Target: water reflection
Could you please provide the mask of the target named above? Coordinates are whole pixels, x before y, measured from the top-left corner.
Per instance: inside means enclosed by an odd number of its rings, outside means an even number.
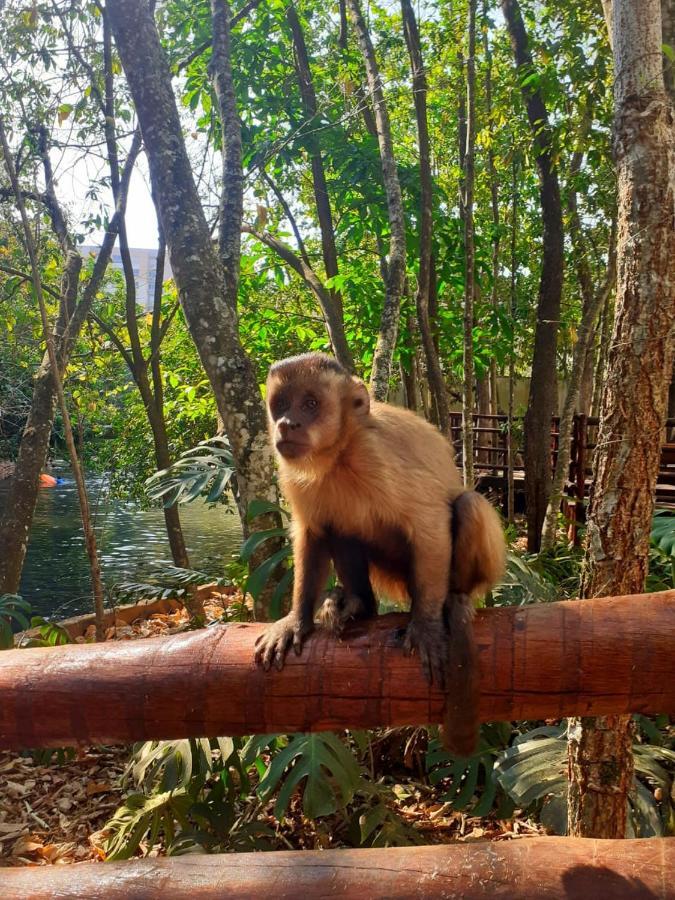
[[[89,573],[75,485],[70,472],[59,470],[52,473],[64,479],[54,487],[40,489],[20,590],[21,594],[31,602],[34,614],[61,618],[92,610]],[[132,503],[121,503],[107,497],[105,479],[90,477],[87,481],[91,506],[96,519],[96,531],[104,581],[108,588],[120,581],[140,579],[157,564],[171,559],[161,509],[142,510]],[[222,571],[223,565],[241,545],[241,530],[238,517],[222,506],[211,509],[201,500],[181,507],[181,519],[192,567],[216,574]],[[0,480],[0,510],[5,505],[8,484]]]

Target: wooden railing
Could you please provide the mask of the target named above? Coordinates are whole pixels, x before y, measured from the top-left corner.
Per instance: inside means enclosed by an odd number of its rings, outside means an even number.
[[[309,638],[300,657],[291,654],[283,671],[266,673],[253,665],[254,642],[264,626],[231,624],[178,635],[129,642],[12,650],[0,653],[0,749],[271,732],[309,731],[437,722],[442,716],[443,696],[425,683],[417,660],[403,655],[399,634],[406,616],[381,616],[346,633],[340,642],[318,631]],[[673,838],[622,842],[545,838],[511,843],[236,855],[137,860],[125,863],[1,870],[1,900],[117,898],[236,898],[359,897],[453,897],[480,900],[499,896],[575,900],[602,898],[672,897],[675,845]],[[480,718],[485,721],[618,713],[675,713],[675,590],[664,593],[483,610],[475,617],[481,680]]]
[[[569,536],[576,544],[579,539],[579,525],[585,521],[585,510],[593,469],[594,455],[598,440],[599,418],[581,415],[574,415],[568,475],[564,487],[563,511],[569,522]],[[474,420],[474,465],[478,490],[493,493],[506,511],[508,496],[508,449],[509,421],[506,415],[475,415]],[[660,463],[656,489],[657,506],[670,508],[675,507],[675,430],[675,419],[668,419],[664,428]],[[522,438],[523,418],[518,417],[513,419],[513,449],[515,492],[523,509],[524,472]],[[457,462],[461,466],[463,449],[462,442],[462,417],[460,413],[451,413],[451,431]],[[551,475],[555,468],[558,453],[559,417],[553,417],[551,424]]]

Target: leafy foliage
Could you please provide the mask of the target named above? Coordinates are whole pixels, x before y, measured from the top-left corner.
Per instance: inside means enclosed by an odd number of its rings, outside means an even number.
[[[242,561],[249,563],[253,555],[270,539],[281,539],[281,546],[276,549],[253,570],[249,574],[243,587],[244,593],[249,593],[257,601],[275,572],[280,566],[284,568],[284,572],[278,580],[269,602],[269,614],[272,619],[278,619],[282,613],[282,603],[287,594],[293,579],[292,553],[288,525],[280,528],[275,527],[253,531],[242,546],[240,553]],[[277,513],[279,517],[288,522],[289,514],[283,507],[268,501],[255,500],[249,505],[248,516],[249,520],[271,512]]]
[[[117,599],[144,599],[148,600],[161,599],[180,599],[186,596],[188,589],[192,586],[212,583],[219,586],[225,587],[231,584],[230,578],[224,577],[218,578],[210,574],[196,570],[177,567],[169,564],[165,565],[148,573],[143,581],[120,582],[115,587],[114,593]]]
[[[512,811],[512,806],[504,792],[499,796],[499,784],[493,776],[495,758],[507,747],[512,734],[512,727],[506,723],[488,723],[481,726],[477,752],[467,759],[451,757],[438,738],[431,740],[426,758],[426,765],[432,785],[445,785],[446,790],[441,799],[450,803],[456,811],[469,811],[471,815],[484,816],[497,806],[500,816],[508,816]]]
[[[234,462],[228,442],[222,437],[217,436],[201,442],[195,447],[183,452],[178,460],[167,469],[158,472],[146,481],[146,491],[151,500],[162,500],[164,506],[168,507],[182,503],[188,503],[203,495],[209,503],[218,502],[235,478]]]
[[[262,799],[266,799],[278,790],[274,811],[275,817],[280,818],[284,815],[293,793],[298,786],[304,783],[303,806],[306,815],[312,818],[333,814],[339,807],[345,807],[352,799],[360,783],[361,773],[350,750],[331,732],[291,735],[287,745],[275,756],[260,782],[258,792]]]
[[[29,629],[30,603],[19,596],[14,594],[2,594],[0,598],[0,650],[13,648],[14,644],[12,622],[24,629]]]
[[[537,806],[542,823],[558,834],[565,834],[567,827],[567,753],[566,724],[555,726],[540,726],[518,737],[513,744],[500,755],[495,765],[495,775],[501,786],[517,805],[525,808]],[[675,751],[659,745],[634,743],[636,777],[633,791],[630,797],[631,815],[628,836],[645,837],[672,833],[675,821],[671,795],[674,779]],[[670,764],[669,772],[664,764]]]

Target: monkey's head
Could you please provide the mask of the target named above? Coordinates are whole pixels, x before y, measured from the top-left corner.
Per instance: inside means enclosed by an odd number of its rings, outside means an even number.
[[[332,357],[317,352],[290,357],[274,364],[270,370],[267,381],[267,404],[271,437],[277,452],[286,463],[301,464],[337,452],[347,444],[355,426],[368,416],[370,400],[366,386],[351,375]]]

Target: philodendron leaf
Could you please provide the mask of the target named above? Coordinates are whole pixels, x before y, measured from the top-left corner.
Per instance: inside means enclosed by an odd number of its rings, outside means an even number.
[[[298,734],[292,735],[287,746],[275,755],[259,785],[258,791],[262,799],[266,799],[278,790],[274,813],[278,819],[282,818],[297,787],[304,783],[303,798],[303,811],[309,818],[330,815],[350,802],[361,781],[360,769],[351,751],[331,732],[324,732],[315,734]]]

